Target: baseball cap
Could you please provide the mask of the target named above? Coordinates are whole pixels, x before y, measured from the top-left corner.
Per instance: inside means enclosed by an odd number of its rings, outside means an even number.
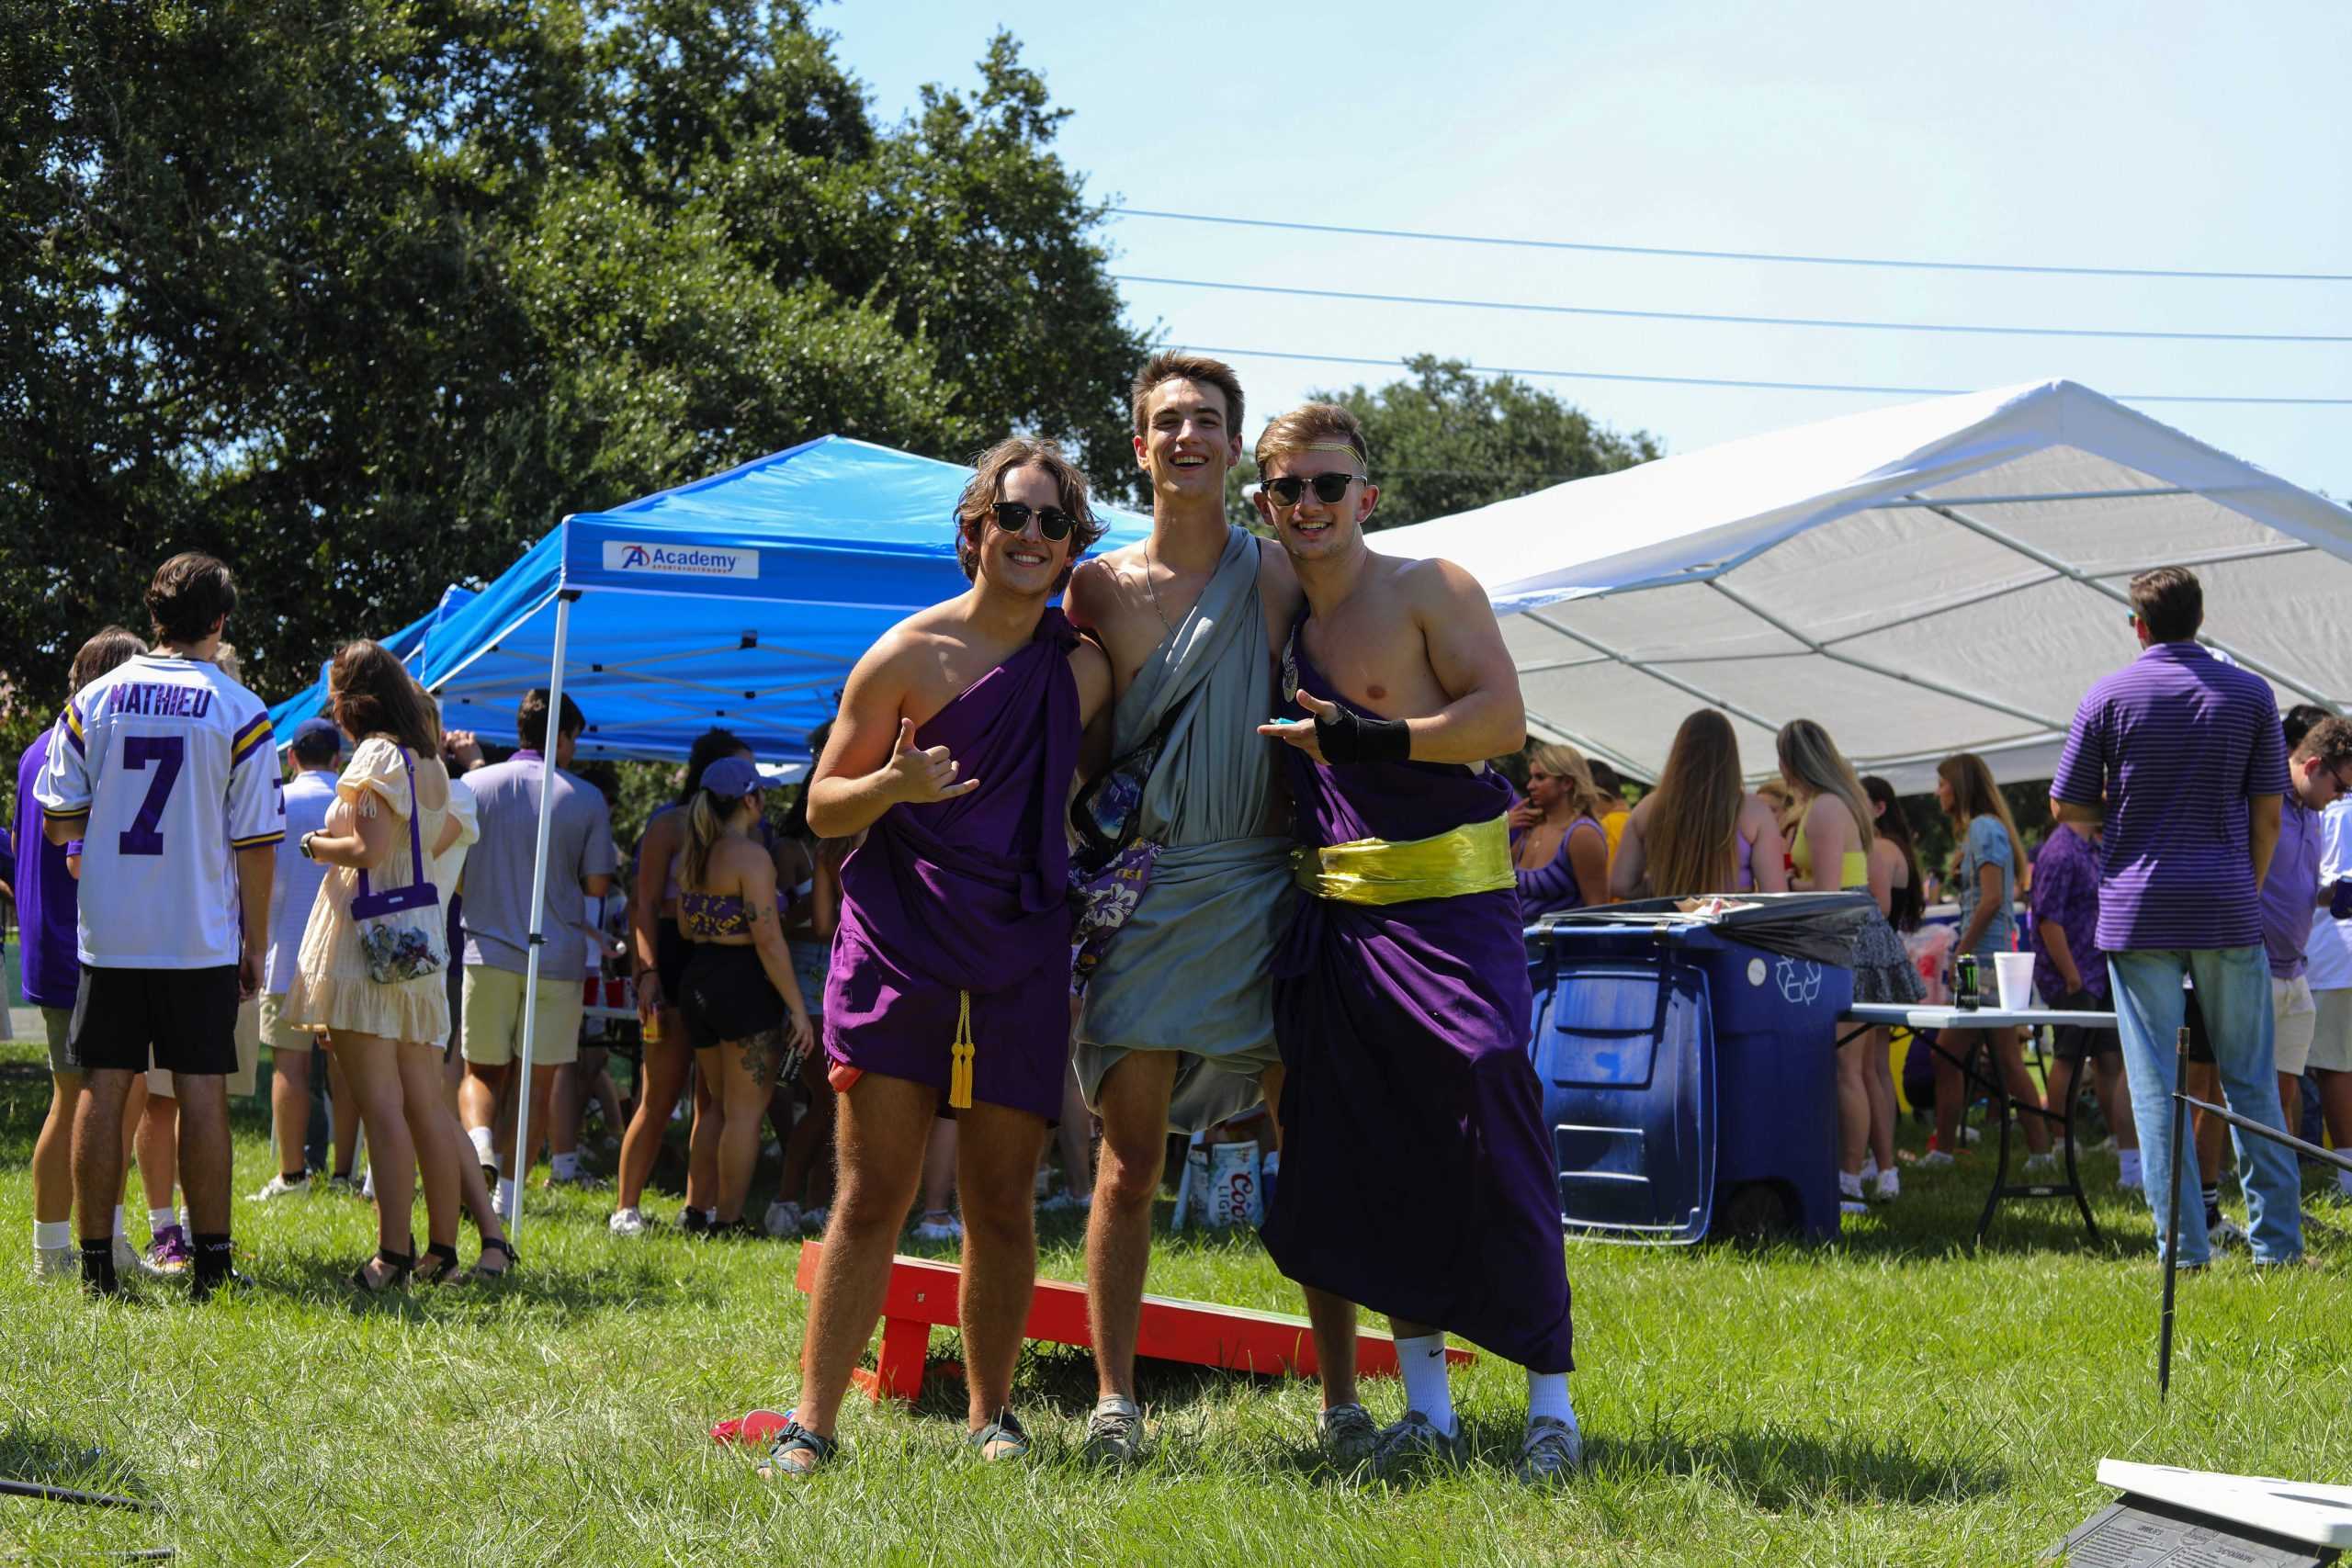
[[[344,746],[344,738],[339,728],[329,719],[315,716],[302,721],[294,728],[288,739],[288,747],[300,754],[313,757],[340,753]]]
[[[748,759],[737,755],[715,761],[706,768],[701,780],[701,788],[720,799],[730,800],[740,799],[763,786],[756,766]]]

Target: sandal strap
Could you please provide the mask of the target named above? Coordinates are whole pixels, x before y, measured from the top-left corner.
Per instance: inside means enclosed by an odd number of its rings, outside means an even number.
[[[519,1263],[520,1259],[519,1255],[504,1237],[482,1238],[481,1245],[482,1251],[494,1248],[503,1254],[510,1265]]]
[[[1011,1410],[1001,1410],[994,1419],[981,1428],[969,1434],[967,1443],[986,1455],[989,1449],[999,1443],[1011,1445],[1011,1453],[1025,1455],[1031,1449],[1031,1440]]]
[[[814,1455],[820,1465],[831,1462],[840,1451],[840,1441],[813,1433],[793,1419],[782,1428],[771,1451],[771,1460],[779,1460],[788,1452],[804,1451]]]

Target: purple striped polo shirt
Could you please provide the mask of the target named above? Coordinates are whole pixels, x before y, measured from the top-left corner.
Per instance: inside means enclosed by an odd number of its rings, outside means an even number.
[[[2259,896],[2249,857],[2248,797],[2287,794],[2286,750],[2274,695],[2263,679],[2221,660],[2192,640],[2152,644],[2132,664],[2095,682],[2077,710],[2051,789],[2054,799],[2105,807],[2098,943],[2106,953],[2151,949],[2224,949],[2261,942]]]

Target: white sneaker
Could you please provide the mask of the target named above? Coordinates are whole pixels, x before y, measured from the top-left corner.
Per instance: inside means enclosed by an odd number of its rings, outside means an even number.
[[[781,1238],[797,1236],[800,1234],[802,1215],[797,1204],[780,1199],[770,1203],[765,1213],[763,1228],[769,1236]]]
[[[146,1255],[130,1244],[125,1236],[119,1235],[113,1237],[113,1252],[118,1282],[135,1277],[156,1279],[167,1277],[170,1271],[150,1261]]]
[[[1841,1172],[1838,1177],[1841,1214],[1849,1216],[1866,1214],[1869,1208],[1864,1199],[1862,1180],[1859,1175],[1850,1175]]]
[[[915,1240],[929,1243],[960,1242],[965,1233],[961,1219],[951,1212],[935,1220],[927,1213],[920,1224],[915,1226],[912,1234]]]
[[[1892,1201],[1899,1198],[1902,1193],[1898,1172],[1890,1168],[1879,1171],[1873,1195],[1876,1201],[1883,1202]]]
[[[2116,1183],[2120,1190],[2130,1192],[2144,1194],[2144,1181],[2141,1173],[2136,1170],[2120,1173]]]
[[[1878,1174],[1880,1169],[1873,1156],[1867,1155],[1859,1173],[1860,1179],[1866,1184],[1873,1180]]]
[[[1926,1169],[1952,1168],[1956,1163],[1955,1157],[1947,1151],[1937,1149],[1923,1154],[1917,1163],[1919,1168]]]
[[[266,1185],[252,1195],[252,1201],[266,1201],[288,1195],[306,1195],[313,1190],[310,1175],[306,1172],[301,1178],[290,1180],[281,1173],[274,1174]]]
[[[36,1281],[77,1281],[80,1274],[79,1248],[70,1244],[61,1247],[36,1247],[32,1276]]]
[[[1074,1193],[1066,1189],[1060,1189],[1042,1200],[1037,1206],[1039,1213],[1087,1212],[1091,1210],[1091,1193]]]
[[[607,1221],[609,1233],[618,1235],[632,1236],[643,1234],[648,1227],[648,1222],[639,1208],[633,1207],[616,1209]]]
[[[2029,1177],[2058,1174],[2060,1169],[2059,1156],[2053,1151],[2028,1156],[2022,1167],[2023,1173]]]

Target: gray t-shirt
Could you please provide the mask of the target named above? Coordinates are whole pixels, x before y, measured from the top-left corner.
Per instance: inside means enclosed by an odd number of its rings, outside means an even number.
[[[543,761],[538,753],[523,750],[506,761],[464,775],[479,807],[480,839],[466,862],[462,885],[463,963],[518,973],[526,972],[532,881]],[[559,767],[555,775],[540,976],[575,981],[584,971],[588,955],[583,878],[615,873],[617,863],[606,803],[601,791]]]

